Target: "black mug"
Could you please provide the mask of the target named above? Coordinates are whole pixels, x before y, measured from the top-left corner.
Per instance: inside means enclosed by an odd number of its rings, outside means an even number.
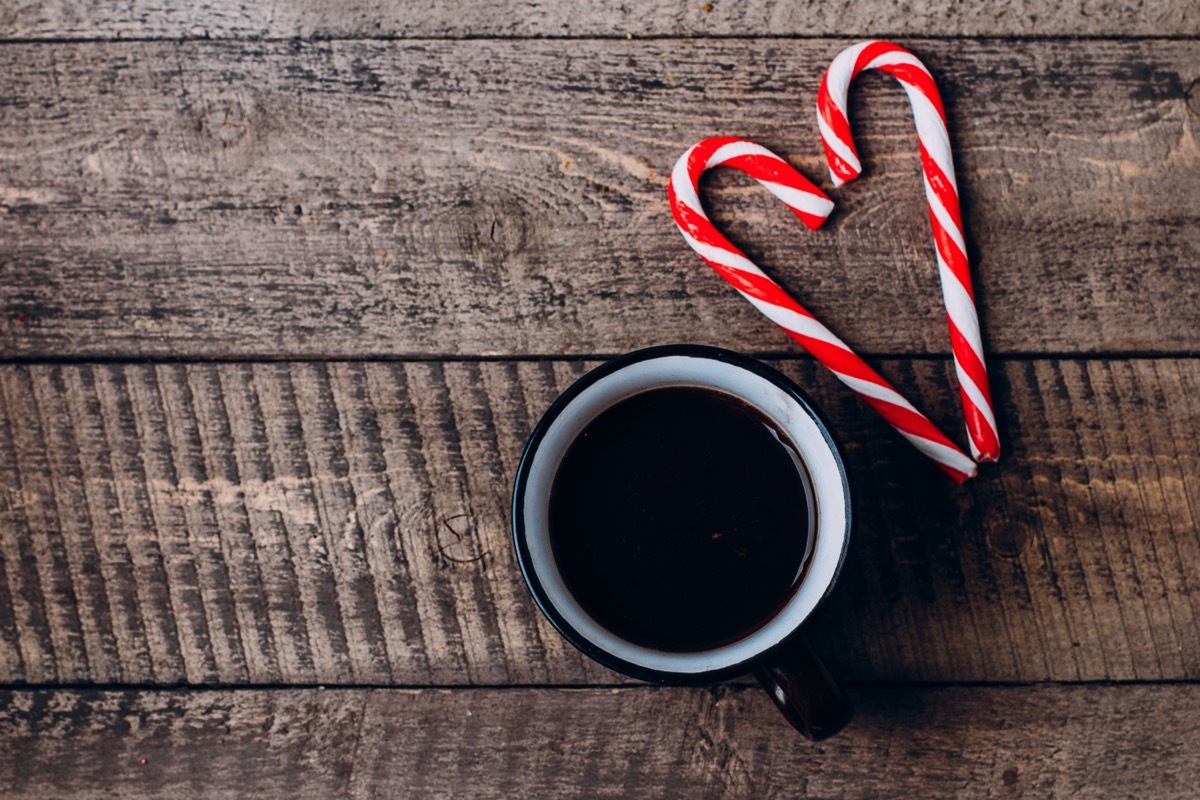
[[[840,447],[810,399],[790,380],[757,360],[725,350],[697,345],[671,345],[638,351],[607,362],[572,384],[551,406],[533,432],[518,469],[513,498],[512,522],[518,562],[535,602],[559,632],[585,654],[615,671],[655,683],[708,684],[753,672],[793,727],[815,741],[839,731],[850,720],[850,705],[833,677],[805,642],[804,633],[831,594],[848,552],[852,527],[852,494]],[[789,442],[803,464],[810,511],[808,515],[812,548],[802,577],[781,609],[761,625],[735,641],[695,652],[667,651],[631,641],[596,621],[576,598],[559,570],[551,535],[551,495],[561,463],[579,434],[600,415],[628,398],[649,391],[677,387],[696,388],[731,396],[765,417]]]

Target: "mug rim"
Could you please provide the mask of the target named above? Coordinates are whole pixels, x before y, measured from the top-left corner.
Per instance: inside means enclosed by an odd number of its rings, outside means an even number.
[[[809,626],[820,614],[837,584],[847,557],[853,532],[852,490],[843,450],[827,421],[806,393],[791,380],[777,370],[750,356],[713,346],[693,344],[671,344],[640,349],[609,360],[578,378],[552,402],[532,432],[518,465],[512,498],[511,524],[518,565],[535,603],[557,631],[575,647],[607,668],[632,677],[655,683],[704,684],[745,674],[764,662]],[[678,672],[656,669],[633,663],[595,644],[583,636],[564,616],[550,599],[533,564],[523,512],[532,464],[547,432],[570,403],[602,378],[638,363],[665,357],[682,357],[712,360],[745,370],[779,388],[809,416],[832,453],[845,499],[845,528],[836,563],[822,594],[804,618],[774,644],[736,663],[701,672]]]

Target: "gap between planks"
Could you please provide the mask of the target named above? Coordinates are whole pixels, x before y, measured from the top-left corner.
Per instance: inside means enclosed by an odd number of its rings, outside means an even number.
[[[899,44],[916,39],[929,40],[929,33],[874,32],[859,34],[730,34],[708,35],[664,34],[555,36],[551,35],[501,36],[494,35],[420,36],[317,35],[295,36],[126,36],[107,38],[71,37],[48,38],[28,37],[0,38],[0,48],[9,45],[109,45],[171,43],[209,43],[292,44],[300,43],[329,44],[363,42],[408,44],[458,42],[556,42],[571,43],[596,42],[686,42],[795,41],[800,42],[845,40],[848,44],[869,39],[895,40]],[[1022,34],[1018,35],[944,34],[936,36],[937,40],[951,42],[1010,43],[1017,46],[1022,43],[1127,42],[1194,42],[1197,36],[1190,34],[1120,35],[1108,34]]]
[[[735,678],[710,684],[652,683],[630,679],[618,682],[481,684],[355,683],[257,683],[235,684],[208,683],[196,684],[106,683],[0,684],[0,693],[21,694],[52,692],[74,693],[131,692],[170,694],[311,691],[318,692],[390,692],[451,691],[455,692],[540,691],[674,690],[678,691],[711,690],[721,687],[739,690],[762,687],[748,675]],[[845,689],[870,691],[881,690],[991,689],[1031,689],[1041,687],[1071,688],[1075,687],[1110,688],[1149,686],[1198,686],[1200,679],[1069,680],[982,680],[864,681],[860,680],[838,681]]]
[[[282,355],[275,357],[256,355],[212,355],[147,356],[132,354],[122,354],[106,356],[0,356],[0,366],[73,365],[196,365],[304,363],[481,363],[603,362],[614,359],[633,351],[607,353],[571,354],[530,353],[515,355],[468,355],[456,354],[438,355],[401,353],[397,354],[333,355]],[[1164,354],[1149,351],[1128,353],[1017,352],[985,353],[987,363],[1072,360],[1081,362],[1191,360],[1200,359],[1200,351]],[[867,361],[952,361],[951,353],[914,353],[854,352]],[[752,351],[743,354],[762,361],[795,362],[816,362],[809,353],[793,351]]]

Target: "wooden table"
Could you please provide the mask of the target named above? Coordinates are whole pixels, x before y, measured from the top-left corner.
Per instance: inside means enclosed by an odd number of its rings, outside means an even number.
[[[130,797],[1196,797],[1200,787],[1200,15],[1188,0],[1089,3],[1081,11],[1034,0],[998,4],[693,2],[389,4],[348,2],[65,4],[36,0],[0,9],[0,796]],[[761,691],[747,682],[702,689],[645,686],[604,670],[573,651],[536,612],[515,566],[507,520],[511,482],[524,439],[555,394],[605,356],[676,340],[717,344],[764,356],[813,392],[844,439],[862,502],[852,562],[815,642],[848,684],[859,714],[845,734],[818,746],[795,737]],[[1003,461],[957,489],[695,259],[672,227],[664,179],[678,154],[704,135],[748,135],[827,186],[812,105],[821,70],[846,43],[881,31],[911,46],[933,69],[946,97],[1005,452]],[[813,235],[744,177],[717,175],[706,192],[719,225],[942,425],[962,438],[909,112],[895,82],[872,74],[855,83],[851,113],[868,174],[834,194],[836,215]]]

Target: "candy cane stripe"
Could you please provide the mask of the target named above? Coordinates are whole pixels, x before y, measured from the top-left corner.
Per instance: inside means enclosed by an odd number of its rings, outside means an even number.
[[[813,230],[820,226],[832,211],[833,205],[831,201],[816,197],[800,188],[776,183],[762,182],[765,187],[776,197],[787,205]]]
[[[980,389],[986,399],[990,408],[991,403],[989,386],[987,380],[987,373],[984,364],[975,356],[974,351],[968,351],[964,358],[955,360],[955,369],[960,369],[970,376]],[[963,336],[956,326],[951,323],[951,337],[952,345]],[[965,346],[959,343],[960,347]]]
[[[742,140],[719,138],[702,141],[683,154],[672,171],[667,194],[676,224],[688,245],[747,300],[830,370],[958,483],[975,475],[975,463],[843,342],[767,276],[717,230],[705,214],[699,200],[698,187],[702,173],[719,165],[737,168],[754,178],[791,208],[809,227],[818,227],[832,210],[832,202],[788,163],[758,145]]]
[[[783,162],[778,156],[762,146],[748,140],[731,137],[716,137],[707,141],[714,143],[709,147],[700,149],[699,152],[708,153],[708,159],[701,171],[718,166],[730,159],[746,156],[759,156],[770,162]],[[758,166],[767,169],[767,165],[761,162]]]
[[[986,418],[991,429],[995,429],[995,421],[991,414],[989,399],[983,393],[973,378],[963,370],[956,370],[961,390],[968,396],[973,407]]]
[[[903,436],[921,452],[940,466],[953,479],[960,483],[976,475],[977,471],[975,463],[955,447],[948,447],[939,443],[900,431]]]
[[[983,349],[977,313],[969,281],[964,282],[960,277],[960,272],[953,269],[941,257],[940,252],[937,258],[944,305],[947,311],[952,347],[957,363],[966,363],[974,365],[972,372],[979,375],[981,380],[987,384],[986,369],[981,356]]]
[[[815,346],[817,342],[823,343],[839,350],[849,352],[849,347],[817,320],[799,311],[772,304],[759,298],[743,293],[744,297],[769,319],[786,330],[800,336],[809,341]]]
[[[966,247],[962,235],[960,222],[954,218],[943,199],[932,187],[926,178],[924,182],[927,193],[935,198],[929,205],[939,245],[941,244],[941,235],[947,237],[953,245],[956,250],[947,252],[947,248],[939,247],[948,263],[966,262]]]
[[[934,192],[946,208],[955,215],[956,226],[961,228],[961,219],[957,217],[959,212],[957,187],[953,164],[939,161],[924,143],[919,141],[922,167],[927,189],[927,198],[930,191]],[[944,146],[949,149],[948,131],[943,139]],[[940,129],[945,132],[944,128]]]
[[[750,275],[765,276],[756,265],[743,255],[735,251],[731,251],[722,247],[705,243],[693,238],[693,249],[714,268],[734,270]]]
[[[839,379],[846,385],[859,394],[867,398],[874,398],[898,406],[916,414],[920,413],[909,402],[890,387],[880,385],[871,381],[858,378],[845,374],[838,374]]]
[[[976,353],[982,350],[979,338],[979,329],[973,300],[955,274],[939,266],[941,277],[943,301],[949,318],[949,323],[969,347],[970,353],[958,360],[970,360],[980,364],[981,372],[986,376],[986,372]],[[952,350],[954,338],[952,333]]]
[[[827,156],[829,160],[832,180],[835,186],[839,186],[861,172],[861,166],[856,152],[845,144],[848,139],[841,136],[838,131],[844,126],[848,137],[848,126],[840,110],[835,107],[824,107],[818,117],[818,125],[823,139],[827,143]]]
[[[743,274],[729,276],[723,276],[752,302],[759,301],[781,309],[785,309],[810,319],[806,311],[795,303],[786,292],[768,277],[762,274],[750,276]],[[798,326],[806,323],[797,321]]]
[[[992,406],[962,224],[961,211],[944,108],[932,75],[916,56],[893,43],[868,40],[845,49],[835,57],[823,77],[817,97],[818,122],[832,179],[838,185],[856,177],[861,170],[846,114],[849,87],[855,76],[865,69],[881,70],[899,79],[909,98],[917,133],[939,276],[942,285],[965,420],[973,454],[981,461],[995,461],[999,455],[999,441]]]

